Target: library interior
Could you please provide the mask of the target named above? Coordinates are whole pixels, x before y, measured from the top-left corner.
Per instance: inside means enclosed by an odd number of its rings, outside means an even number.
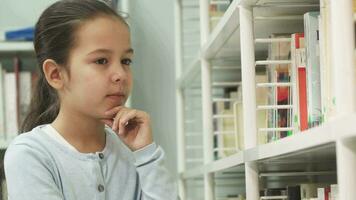
[[[128,25],[132,48],[134,52],[131,68],[133,86],[125,105],[129,109],[142,110],[150,115],[153,141],[164,157],[164,168],[170,176],[180,200],[356,200],[356,7],[356,0],[144,0],[91,0],[103,2],[122,17]],[[41,67],[38,62],[38,55],[34,46],[37,21],[43,11],[58,0],[15,1],[0,0],[0,155],[1,161],[0,186],[0,200],[19,200],[19,195],[11,194],[7,181],[6,156],[8,148],[22,133],[22,126],[31,110]],[[150,196],[150,190],[160,186],[161,180],[157,180],[157,186],[153,183],[143,191],[148,199],[168,199]],[[110,199],[105,187],[106,196],[94,199]]]

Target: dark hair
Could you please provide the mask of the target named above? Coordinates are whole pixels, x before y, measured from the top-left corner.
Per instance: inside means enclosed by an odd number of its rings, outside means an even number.
[[[66,66],[68,63],[70,51],[75,45],[75,38],[76,30],[85,22],[100,16],[107,16],[115,18],[127,25],[124,18],[117,13],[104,2],[99,0],[60,0],[49,7],[42,13],[35,27],[34,44],[35,51],[39,69],[38,79],[31,101],[29,111],[21,126],[20,131],[21,133],[29,131],[39,125],[53,122],[59,113],[60,105],[59,97],[57,91],[49,85],[45,77],[42,67],[43,64],[46,59],[52,59],[59,65],[65,67],[65,68],[69,74],[69,71]]]

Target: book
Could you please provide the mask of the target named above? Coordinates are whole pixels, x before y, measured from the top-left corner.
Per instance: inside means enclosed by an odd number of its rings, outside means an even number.
[[[320,0],[320,9],[319,24],[319,28],[320,58],[320,74],[321,96],[322,117],[322,121],[327,121],[332,118],[336,115],[336,105],[335,92],[333,81],[333,71],[331,57],[332,59],[331,52],[331,32],[330,19],[331,21],[330,12],[330,0]],[[334,67],[334,70],[337,70],[337,67]]]
[[[320,188],[317,189],[318,200],[329,200],[330,187],[322,187]]]
[[[5,104],[5,119],[6,127],[5,131],[7,140],[10,140],[16,137],[18,133],[18,119],[17,115],[18,111],[17,100],[17,92],[16,81],[16,77],[15,73],[11,72],[5,74]]]
[[[339,200],[339,198],[338,185],[336,184],[332,184],[334,185],[330,185],[330,187],[329,200]]]
[[[269,91],[268,88],[264,87],[257,87],[256,90],[256,105],[267,105],[268,103],[268,95]],[[268,124],[268,110],[259,110],[257,113],[257,128],[266,128]],[[261,83],[267,83],[268,81],[268,77],[266,73],[262,74],[256,74],[255,78],[256,84]],[[258,132],[258,144],[266,144],[267,142],[267,136],[266,132]],[[242,109],[242,104],[241,106],[241,111]]]
[[[301,198],[301,189],[299,185],[295,186],[288,186],[287,188],[287,192],[288,200],[300,200]]]
[[[32,86],[32,73],[30,72],[22,71],[24,72],[20,72],[19,89],[19,124],[22,124],[25,118],[28,113],[30,105],[31,100]]]
[[[5,39],[9,41],[32,41],[34,37],[34,27],[25,27],[27,28],[23,28],[15,30],[9,30],[5,32]]]
[[[307,91],[306,85],[307,85],[306,81],[307,77],[306,70],[306,64],[305,60],[306,58],[305,54],[304,41],[304,33],[296,33],[292,35],[292,41],[291,46],[293,78],[292,77],[293,87],[293,106],[294,124],[294,128],[298,131],[302,131],[308,129],[308,120],[307,99]]]
[[[302,184],[301,183],[300,188],[301,199],[304,199],[317,198],[317,191],[318,187],[322,186],[319,184]]]
[[[297,49],[296,58],[297,58],[298,74],[297,73],[298,79],[298,86],[299,102],[299,106],[300,130],[303,131],[307,129],[308,129],[308,114],[307,93],[307,74],[305,62],[305,58],[306,58],[305,54],[305,50],[306,49],[302,48],[301,49]]]
[[[4,88],[5,90],[4,83],[4,78],[5,72],[2,67],[2,65],[0,62],[0,139],[5,141],[6,137],[5,130],[6,132],[5,123],[5,99],[4,97],[5,93]]]
[[[306,68],[307,78],[307,94],[308,116],[308,127],[312,127],[316,126],[320,124],[322,120],[321,96],[320,79],[320,60],[319,37],[319,25],[318,18],[320,14],[319,12],[309,12],[304,14],[304,24],[306,53],[306,57],[307,65],[306,63],[307,70]]]
[[[287,186],[287,192],[288,200],[293,200],[316,199],[320,200],[320,198],[322,198],[322,200],[324,200],[324,196],[327,195],[327,191],[326,193],[328,187],[327,184],[320,184],[312,183],[308,183],[306,184],[300,184],[292,186]],[[321,197],[322,194],[321,193],[325,194]],[[320,196],[319,194],[320,192]]]
[[[243,150],[244,148],[244,133],[243,116],[243,112],[242,93],[242,87],[238,87],[237,92],[230,95],[232,98],[236,98],[237,100],[234,104],[234,114],[236,118],[235,125],[235,129],[237,132],[237,149],[239,150]]]
[[[16,115],[18,126],[17,124],[18,128],[20,124],[20,75],[21,65],[21,61],[19,57],[15,56],[13,59],[13,66],[15,75],[15,79],[16,91],[15,89],[16,97],[16,103],[15,101],[16,107],[16,113],[13,113]]]

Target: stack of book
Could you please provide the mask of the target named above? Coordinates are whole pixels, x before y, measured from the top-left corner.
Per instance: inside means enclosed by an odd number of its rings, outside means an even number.
[[[23,121],[29,109],[31,98],[31,94],[33,89],[32,85],[36,80],[36,73],[21,70],[21,61],[17,56],[13,60],[13,70],[9,71],[5,70],[0,62],[0,140],[6,141],[10,141],[19,134],[19,126]]]
[[[288,186],[285,188],[269,189],[265,189],[260,193],[261,199],[288,200],[339,200],[338,196],[338,188],[337,184],[330,185],[324,184],[300,184],[298,185]]]

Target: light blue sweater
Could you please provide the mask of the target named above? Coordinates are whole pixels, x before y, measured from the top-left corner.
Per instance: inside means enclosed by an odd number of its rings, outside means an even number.
[[[171,177],[166,169],[163,165],[164,153],[162,149],[154,143],[140,150],[133,152],[125,145],[111,129],[106,128],[106,146],[102,152],[92,153],[81,153],[70,149],[52,138],[40,129],[43,125],[35,128],[31,131],[17,136],[7,149],[4,160],[9,200],[174,200],[178,199],[177,188],[175,182]]]

